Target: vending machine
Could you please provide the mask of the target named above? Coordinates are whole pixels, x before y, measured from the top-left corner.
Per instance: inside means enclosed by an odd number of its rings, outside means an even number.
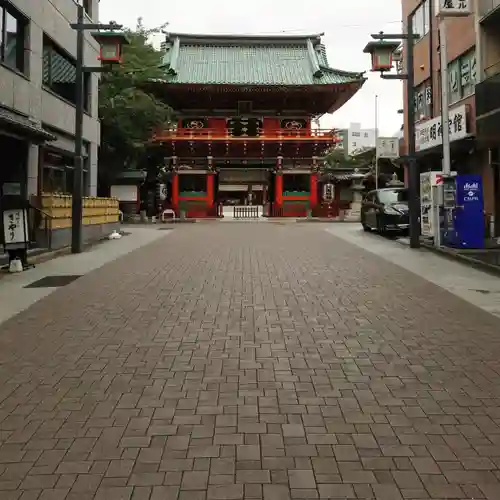
[[[420,174],[420,202],[421,212],[420,216],[421,230],[421,234],[423,237],[434,241],[437,237],[437,232],[439,229],[439,221],[442,191],[441,192],[443,176],[442,172],[438,171],[425,172]]]
[[[474,249],[483,249],[485,244],[484,208],[482,179],[480,175],[469,174],[467,175],[458,175],[454,177],[447,177],[443,179],[443,209],[444,213],[443,234],[443,245],[453,248]]]

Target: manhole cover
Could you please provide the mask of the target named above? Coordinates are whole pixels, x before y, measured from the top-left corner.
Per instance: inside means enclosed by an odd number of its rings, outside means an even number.
[[[56,275],[52,276],[47,276],[28,285],[23,288],[50,288],[63,287],[71,283],[81,277],[81,275]]]

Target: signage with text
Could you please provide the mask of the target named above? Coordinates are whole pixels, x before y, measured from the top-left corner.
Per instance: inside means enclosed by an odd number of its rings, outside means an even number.
[[[471,14],[471,0],[435,0],[436,10],[436,15],[442,17],[456,17],[467,16]]]
[[[415,125],[415,135],[416,151],[421,151],[442,145],[442,130],[441,117],[437,117]],[[449,133],[451,142],[465,138],[468,134],[466,120],[466,105],[462,105],[449,110]]]
[[[386,158],[395,159],[399,158],[399,137],[378,137],[376,145],[376,156],[379,158]]]

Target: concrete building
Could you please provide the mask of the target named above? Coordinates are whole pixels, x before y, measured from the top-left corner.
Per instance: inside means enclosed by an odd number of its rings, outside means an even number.
[[[476,118],[476,102],[478,102],[480,83],[487,75],[483,69],[486,63],[489,72],[500,72],[500,21],[498,15],[487,14],[500,0],[477,0],[483,10],[481,14],[447,20],[447,54],[449,78],[448,82],[451,128],[450,132],[452,169],[460,173],[478,173],[483,176],[485,195],[485,212],[489,217],[498,212],[498,186],[498,171],[491,166],[489,146],[480,136]],[[435,14],[435,0],[402,0],[403,20],[413,13],[413,30],[421,37],[414,45],[416,144],[418,165],[421,171],[440,170],[442,164],[441,107],[440,97],[441,93],[439,21]],[[500,109],[498,82],[496,92],[489,91],[487,100],[489,108]],[[404,138],[408,137],[408,120],[405,83],[404,116]],[[496,143],[500,142],[498,133],[500,122],[498,116],[494,133]],[[405,139],[402,143],[402,155],[406,152],[407,144]],[[403,58],[403,72],[407,62]]]
[[[38,195],[42,192],[70,192],[73,181],[74,134],[75,122],[75,75],[76,33],[69,25],[77,20],[77,5],[75,0],[0,0],[1,49],[0,54],[0,151],[2,157],[2,165],[0,169],[0,195],[18,192],[26,196]],[[84,183],[87,194],[95,194],[97,183],[97,157],[100,140],[100,125],[98,119],[98,75],[89,73],[85,80],[86,109],[83,126],[85,163]],[[86,32],[84,65],[96,66],[99,46]],[[98,0],[83,0],[89,22],[98,20]]]
[[[350,123],[349,128],[339,130],[337,134],[341,137],[341,141],[338,147],[344,149],[347,155],[352,155],[363,150],[375,147],[376,139],[376,133],[375,129],[362,129],[360,123]]]

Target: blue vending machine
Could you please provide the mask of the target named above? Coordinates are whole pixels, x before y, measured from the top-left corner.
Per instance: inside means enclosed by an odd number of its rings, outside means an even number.
[[[443,194],[443,242],[445,246],[466,249],[481,249],[485,248],[484,210],[482,177],[479,175],[469,174],[455,176],[444,179]]]

